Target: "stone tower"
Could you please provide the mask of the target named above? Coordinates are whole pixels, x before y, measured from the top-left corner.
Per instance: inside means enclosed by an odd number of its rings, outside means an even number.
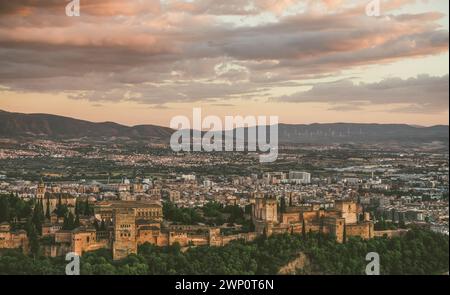
[[[255,202],[252,208],[252,216],[255,227],[256,232],[260,235],[264,234],[268,236],[271,236],[273,226],[278,223],[278,216],[277,209],[278,203],[276,198],[270,198],[265,197],[261,198],[255,198]]]
[[[135,194],[139,194],[144,192],[144,189],[143,184],[141,178],[137,177],[134,182],[133,184],[132,191]]]
[[[278,222],[277,204],[277,200],[274,198],[256,198],[255,203],[253,207],[253,216],[254,220],[261,220],[267,222]]]
[[[36,193],[36,198],[39,200],[43,201],[45,197],[46,189],[45,183],[43,181],[41,177],[40,183],[38,185]]]
[[[113,215],[114,231],[113,254],[113,259],[118,260],[126,258],[128,255],[137,253],[136,229],[135,218],[135,214],[134,209],[128,208],[120,208],[114,210]]]
[[[357,223],[358,219],[357,204],[355,203],[356,202],[339,200],[335,202],[335,209],[339,212],[340,212],[341,217],[345,219],[346,224],[352,224]]]

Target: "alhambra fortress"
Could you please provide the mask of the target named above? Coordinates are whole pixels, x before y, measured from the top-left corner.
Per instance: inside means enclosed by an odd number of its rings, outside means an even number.
[[[251,218],[255,228],[253,232],[226,235],[221,231],[221,227],[216,227],[204,225],[177,225],[164,221],[162,205],[159,200],[138,199],[128,200],[110,200],[93,202],[94,216],[87,216],[80,219],[80,227],[73,230],[62,230],[63,220],[52,213],[50,220],[43,224],[41,240],[47,240],[52,242],[42,244],[44,255],[52,257],[62,256],[70,252],[74,252],[80,255],[86,252],[102,249],[111,249],[114,260],[120,260],[133,253],[137,253],[138,246],[147,243],[163,247],[177,243],[182,247],[193,246],[223,246],[235,240],[253,241],[256,237],[263,235],[267,236],[284,233],[295,234],[303,234],[311,232],[320,232],[334,236],[338,242],[343,243],[347,237],[357,236],[368,240],[376,235],[369,213],[364,213],[362,207],[356,201],[336,200],[333,207],[325,209],[318,204],[303,204],[299,206],[288,206],[280,213],[279,204],[276,198],[259,192],[254,192],[251,197],[252,211]],[[8,223],[1,223],[0,228],[0,248],[21,248],[25,253],[29,253],[29,242],[25,230],[12,231]],[[53,212],[59,201],[67,205],[72,211],[76,202],[76,198],[69,195],[65,195],[55,191],[48,192],[46,186],[42,183],[38,186],[37,197],[43,204],[44,208],[48,205]],[[97,230],[93,225],[93,219],[109,225]]]

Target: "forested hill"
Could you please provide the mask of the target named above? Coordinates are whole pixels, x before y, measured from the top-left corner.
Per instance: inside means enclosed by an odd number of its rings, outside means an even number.
[[[331,237],[319,234],[293,235],[278,235],[267,238],[261,237],[251,243],[236,241],[222,247],[195,247],[183,252],[178,245],[160,248],[147,244],[140,247],[137,255],[132,255],[121,261],[112,261],[110,250],[102,250],[85,254],[81,260],[81,275],[157,275],[164,274],[173,275],[177,274],[214,275],[232,275],[277,274],[282,267],[298,257],[299,253],[305,253],[309,261],[307,269],[296,269],[296,274],[364,274],[367,263],[365,259],[368,252],[378,252],[381,258],[381,275],[408,274],[443,274],[449,271],[449,240],[447,236],[421,229],[413,229],[404,236],[391,239],[383,238],[376,238],[366,241],[356,238],[351,238],[344,244],[339,244]],[[64,274],[65,262],[63,258],[47,258],[41,257],[34,259],[15,251],[8,251],[0,255],[0,274]]]

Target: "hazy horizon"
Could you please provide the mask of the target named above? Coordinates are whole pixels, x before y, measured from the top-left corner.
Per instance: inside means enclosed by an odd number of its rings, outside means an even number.
[[[10,113],[13,113],[29,115],[51,115],[64,117],[83,121],[87,121],[93,123],[114,123],[129,127],[133,127],[143,125],[152,125],[160,127],[165,127],[170,128],[169,124],[165,125],[161,125],[152,123],[143,123],[139,124],[131,125],[125,123],[121,123],[113,120],[101,121],[92,120],[86,119],[79,117],[74,117],[48,113],[39,113],[41,112],[36,113],[32,112],[28,113],[17,112],[4,110],[5,109],[0,109],[0,113],[2,111]],[[411,124],[407,123],[388,123],[366,122],[349,122],[337,121],[335,122],[321,122],[299,123],[290,123],[280,122],[277,124],[284,125],[303,125],[326,124],[365,124],[372,125],[370,124],[389,125],[407,125],[415,127],[426,127],[445,126],[449,126],[449,124],[424,125]],[[189,120],[192,118],[188,116]]]

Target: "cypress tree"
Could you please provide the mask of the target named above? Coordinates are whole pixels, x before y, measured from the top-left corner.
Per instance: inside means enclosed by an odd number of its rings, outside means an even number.
[[[106,225],[104,220],[101,221],[100,230],[102,231],[106,231]]]
[[[284,197],[282,197],[280,201],[280,211],[281,213],[285,213],[286,211],[286,202]]]
[[[47,197],[46,207],[46,211],[45,216],[49,221],[51,219],[50,206],[50,201],[49,197]]]
[[[34,258],[38,257],[39,256],[40,246],[39,242],[38,233],[36,229],[32,224],[28,235],[29,239],[31,253],[32,253]]]
[[[323,217],[320,217],[320,228],[319,229],[321,235],[323,232],[324,225],[324,221]]]
[[[27,233],[28,236],[30,236],[32,229],[33,225],[34,227],[32,220],[33,219],[29,217],[29,219],[28,217],[24,228]]]
[[[79,215],[76,215],[76,217],[74,223],[74,228],[78,228],[80,226],[80,222]]]
[[[387,224],[384,218],[385,217],[381,217],[382,222],[381,220],[381,226],[382,226],[381,230],[386,230],[387,228]]]
[[[346,226],[344,223],[343,236],[343,243],[345,244],[347,241],[347,239]]]
[[[0,196],[0,222],[5,222],[3,221],[9,222],[10,218],[10,211],[9,202],[6,196]]]
[[[399,213],[399,227],[402,228],[406,228],[406,226],[404,218],[403,213]]]
[[[32,219],[32,223],[33,223],[36,230],[39,235],[42,234],[42,224],[45,218],[43,211],[43,206],[41,201],[38,201],[35,205],[34,207]]]
[[[75,223],[75,218],[72,212],[69,212],[64,219],[63,228],[65,230],[70,230],[74,229]]]
[[[302,218],[302,237],[305,238],[306,238],[306,227],[304,218]]]
[[[61,193],[60,195],[59,193],[58,197],[58,201],[55,212],[56,212],[56,213],[58,217],[58,218],[63,217],[64,217],[62,201]]]
[[[78,215],[81,213],[80,210],[79,206],[79,202],[80,201],[76,200],[75,209],[75,214]]]
[[[45,220],[45,216],[43,202],[41,199],[39,207],[39,215],[41,222],[44,222]]]
[[[87,216],[91,215],[90,214],[90,208],[88,200],[88,198],[86,198],[84,209],[84,213],[83,214]]]

